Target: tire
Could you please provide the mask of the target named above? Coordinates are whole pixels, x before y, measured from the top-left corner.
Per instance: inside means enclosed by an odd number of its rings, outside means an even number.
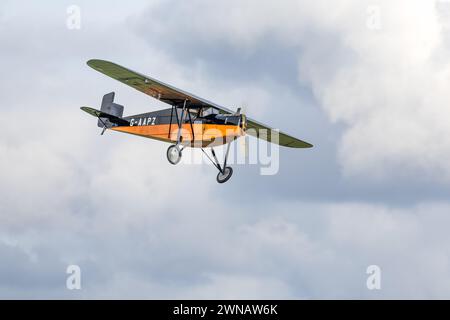
[[[231,167],[227,167],[224,169],[224,173],[220,172],[218,173],[217,178],[216,177],[218,183],[222,184],[228,181],[231,177],[233,173],[233,169]]]
[[[181,160],[182,156],[182,152],[181,151],[177,145],[173,145],[169,147],[167,151],[167,158],[170,164],[171,163],[173,165],[177,165]]]

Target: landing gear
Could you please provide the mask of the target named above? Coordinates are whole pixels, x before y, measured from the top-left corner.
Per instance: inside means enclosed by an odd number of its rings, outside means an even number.
[[[181,116],[181,118],[178,122],[178,116],[177,114],[178,131],[177,136],[177,140],[176,144],[169,147],[167,151],[167,158],[169,162],[173,165],[174,165],[178,164],[181,160],[182,156],[182,149],[179,147],[181,143],[182,139],[181,133],[182,127],[183,122],[184,124],[184,119],[186,110],[187,100],[185,100],[183,106]],[[172,107],[171,121],[169,129],[169,137],[170,137],[172,121],[172,115],[175,108],[175,112],[177,112],[175,106]]]
[[[224,168],[223,172],[219,172],[216,179],[218,183],[222,184],[228,181],[231,177],[233,173],[233,169],[231,167],[228,167]]]
[[[226,152],[223,166],[221,166],[218,160],[215,152],[213,148],[211,148],[211,152],[213,157],[213,159],[207,154],[203,148],[201,149],[202,151],[208,158],[219,171],[219,172],[216,179],[218,183],[222,184],[228,181],[231,177],[233,173],[233,169],[232,168],[227,166],[227,160],[229,153],[231,143],[228,143]]]
[[[169,147],[167,151],[167,158],[169,162],[173,165],[175,165],[179,163],[182,157],[182,150],[177,146],[179,145],[173,145]]]
[[[180,118],[178,117],[178,113],[177,108],[182,105],[173,105],[171,110],[168,139],[171,139],[171,134],[172,122],[173,114],[175,113],[177,121],[178,129],[177,135],[176,144],[169,147],[167,151],[167,158],[169,162],[173,165],[177,164],[181,161],[183,149],[189,144],[183,144],[182,127],[185,122],[185,116],[187,112],[192,133],[192,138],[191,142],[194,143],[195,139],[193,123],[191,116],[190,109],[187,105],[188,100],[185,100],[182,109]],[[214,165],[219,171],[216,179],[218,183],[222,184],[228,181],[231,177],[233,173],[233,169],[227,166],[227,159],[229,154],[231,142],[229,142],[227,146],[226,152],[223,165],[220,164],[213,148],[211,148],[213,159],[207,154],[203,148],[201,149],[202,151]],[[180,145],[182,147],[180,150]]]

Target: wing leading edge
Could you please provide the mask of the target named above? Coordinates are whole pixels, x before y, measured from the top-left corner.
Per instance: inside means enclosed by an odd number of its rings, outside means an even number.
[[[97,71],[123,83],[154,98],[171,105],[181,105],[185,100],[190,108],[213,108],[224,114],[233,114],[234,112],[226,108],[164,83],[160,81],[133,71],[109,61],[93,59],[87,62],[88,65]],[[282,146],[294,148],[311,148],[313,145],[288,135],[249,118],[247,120],[248,128],[253,129],[248,131],[249,134],[264,140],[274,143],[278,141],[271,141],[271,133],[275,131],[279,133],[279,139],[278,143]]]
[[[91,60],[86,63],[94,69],[137,90],[142,92],[154,98],[171,105],[178,105],[183,103],[187,99],[188,106],[192,108],[199,107],[211,107],[223,112],[224,113],[233,113],[232,111],[206,100],[162,82],[153,78],[141,74],[111,62],[102,60]]]

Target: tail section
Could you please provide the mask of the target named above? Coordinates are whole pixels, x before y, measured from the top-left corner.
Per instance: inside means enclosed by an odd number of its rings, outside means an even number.
[[[101,110],[97,110],[93,108],[87,107],[81,107],[81,111],[82,110],[90,114],[98,119],[98,127],[103,128],[103,132],[107,129],[116,126],[125,126],[129,125],[129,121],[123,119],[124,106],[114,103],[115,92],[111,92],[103,97],[101,106]]]
[[[115,93],[116,92],[112,92],[103,96],[101,107],[101,112],[105,114],[113,116],[120,119],[123,117],[124,106],[114,103]],[[112,121],[111,121],[110,117],[100,117],[98,123],[98,127],[104,128],[105,124],[105,123],[116,124]]]

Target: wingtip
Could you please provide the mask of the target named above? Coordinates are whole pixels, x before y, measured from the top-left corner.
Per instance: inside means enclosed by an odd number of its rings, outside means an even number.
[[[295,143],[291,144],[283,145],[285,147],[297,149],[302,149],[313,148],[314,146],[312,144],[302,141],[299,143]]]
[[[91,59],[86,62],[88,66],[93,67],[91,68],[95,68],[95,65],[98,64],[98,63],[103,61],[104,60],[96,59]]]
[[[298,143],[295,143],[291,145],[291,147],[296,148],[304,149],[307,148],[311,148],[315,147],[311,144],[307,142],[303,141],[299,140],[301,141],[298,141]]]
[[[106,60],[98,59],[91,59],[86,62],[89,67],[90,65],[90,67],[95,69],[97,68],[99,64],[104,63],[112,63]]]
[[[293,146],[294,148],[305,149],[313,148],[314,146],[312,144],[305,142],[301,142],[303,143]]]

